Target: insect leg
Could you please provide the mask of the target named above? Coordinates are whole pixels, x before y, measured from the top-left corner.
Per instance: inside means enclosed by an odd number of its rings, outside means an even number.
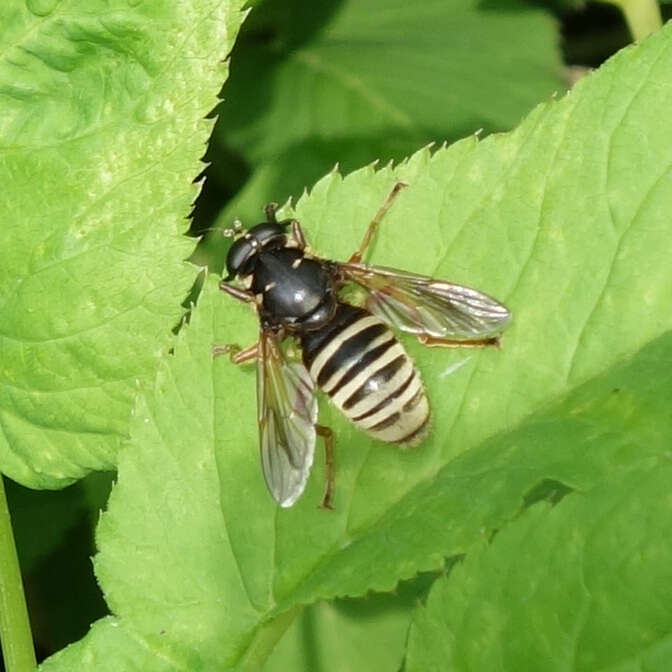
[[[277,223],[276,212],[278,208],[278,203],[272,202],[266,205],[264,209],[265,214],[268,222]]]
[[[248,291],[229,284],[223,280],[219,283],[219,288],[235,298],[241,301],[247,302],[251,302],[255,300],[254,294]]]
[[[385,201],[378,211],[369,225],[359,248],[349,259],[349,263],[360,263],[367,248],[373,240],[378,226],[391,206],[401,189],[407,186],[405,182],[398,181],[395,185]]]
[[[291,220],[291,233],[299,248],[302,252],[307,246],[307,241],[304,233],[300,224],[297,220]]]
[[[325,449],[326,473],[326,484],[325,491],[322,502],[320,506],[327,509],[333,509],[332,501],[334,484],[334,463],[333,440],[333,431],[328,427],[320,425],[315,425],[316,433],[324,439]]]
[[[256,343],[244,349],[237,345],[230,344],[224,345],[213,346],[212,351],[213,357],[217,357],[225,354],[229,354],[231,361],[236,364],[242,364],[247,362],[256,360],[259,355],[259,344]]]
[[[498,336],[474,340],[456,340],[436,338],[424,335],[418,335],[417,337],[419,342],[428,347],[442,347],[447,348],[470,347],[479,347],[494,346],[499,347],[499,338]]]

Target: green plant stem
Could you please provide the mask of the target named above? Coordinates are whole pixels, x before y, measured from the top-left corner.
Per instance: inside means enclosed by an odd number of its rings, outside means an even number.
[[[261,669],[277,643],[296,617],[303,609],[303,605],[298,605],[281,614],[268,622],[262,625],[256,632],[251,643],[240,662],[240,670],[256,670]]]
[[[0,637],[6,672],[29,672],[37,668],[30,626],[9,512],[5,493],[3,477],[0,473]]]
[[[629,29],[634,40],[641,40],[662,27],[662,19],[659,6],[657,0],[604,0],[619,7],[623,13]]]

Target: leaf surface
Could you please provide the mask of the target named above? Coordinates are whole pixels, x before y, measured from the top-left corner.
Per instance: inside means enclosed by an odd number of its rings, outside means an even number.
[[[180,333],[173,357],[164,356],[154,386],[144,386],[132,429],[132,443],[120,455],[119,480],[99,529],[96,570],[116,620],[100,623],[92,634],[44,666],[44,670],[83,669],[122,633],[152,652],[144,669],[164,669],[166,659],[191,670],[261,665],[301,605],[339,596],[391,590],[400,579],[443,566],[446,557],[468,553],[517,516],[534,495],[556,481],[566,490],[586,491],[644,461],[646,466],[668,452],[669,433],[664,426],[647,424],[649,399],[664,414],[668,397],[646,395],[659,384],[668,390],[669,332],[672,325],[672,272],[669,262],[672,152],[672,120],[659,112],[672,104],[672,25],[640,45],[620,53],[561,100],[536,109],[512,134],[463,141],[432,154],[423,150],[398,167],[326,176],[295,210],[316,250],[333,259],[345,259],[356,247],[367,224],[398,178],[408,183],[384,221],[370,260],[471,285],[507,303],[515,317],[498,350],[430,350],[404,338],[422,373],[434,411],[432,434],[418,449],[404,452],[366,439],[324,401],[320,420],[334,429],[337,439],[335,512],[320,510],[325,468],[318,458],[304,496],[291,510],[279,510],[266,492],[259,466],[253,370],[210,357],[213,343],[253,343],[258,327],[252,310],[217,291],[216,279],[208,279],[188,327]],[[566,421],[579,416],[594,403],[601,425],[566,433]],[[663,438],[642,443],[627,443],[629,419]],[[609,406],[614,387],[624,391],[615,407]]]
[[[224,112],[222,130],[229,143],[255,162],[274,156],[281,150],[310,136],[325,140],[350,137],[353,133],[365,136],[406,136],[419,143],[472,132],[481,126],[491,129],[511,128],[532,105],[562,87],[561,68],[553,21],[545,12],[531,7],[504,3],[486,8],[474,0],[440,3],[409,4],[398,0],[349,1],[329,4],[332,12],[306,40],[307,26],[314,17],[288,12],[292,24],[275,26],[279,38],[265,46],[255,41],[241,54],[228,91],[232,103]],[[524,31],[527,40],[516,39]]]
[[[203,118],[217,103],[216,93],[227,73],[223,60],[230,48],[241,20],[239,3],[216,0],[194,3],[105,1],[7,0],[0,10],[0,178],[3,194],[0,204],[2,264],[0,268],[0,460],[3,472],[31,487],[60,487],[92,470],[112,468],[120,440],[128,436],[128,423],[137,381],[152,379],[159,355],[171,345],[171,330],[183,312],[180,305],[193,279],[193,269],[183,263],[191,244],[181,233],[199,188],[192,181],[203,168],[200,160],[213,123]]]
[[[672,622],[669,606],[672,595],[672,558],[668,541],[672,532],[672,501],[668,494],[672,468],[669,450],[663,458],[645,461],[620,473],[614,472],[591,491],[568,495],[552,512],[546,504],[538,504],[504,529],[489,547],[484,544],[470,552],[464,564],[456,568],[449,578],[438,579],[431,592],[426,606],[418,609],[410,632],[407,671],[476,670],[603,670],[667,670],[672,652]]]
[[[309,670],[317,672],[358,672],[362,670],[399,670],[402,663],[415,594],[404,589],[400,594],[377,594],[358,599],[338,600],[334,602],[320,602],[305,608],[292,624],[264,666],[264,672],[282,672],[286,670]]]
[[[255,222],[264,203],[297,197],[337,162],[345,173],[374,160],[399,160],[427,143],[454,140],[474,132],[509,130],[538,102],[566,89],[555,21],[547,11],[525,3],[484,3],[473,0],[413,4],[398,0],[352,0],[320,3],[307,12],[302,2],[281,2],[269,2],[252,14],[233,55],[234,66],[226,94],[227,102],[214,135],[219,145],[246,158],[252,170],[251,178],[219,214],[217,225],[228,226],[234,217]],[[207,242],[216,248],[217,236]],[[216,264],[214,251],[208,263]]]

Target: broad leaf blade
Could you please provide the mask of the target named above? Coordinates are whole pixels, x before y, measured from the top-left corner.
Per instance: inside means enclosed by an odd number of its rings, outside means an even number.
[[[496,536],[492,546],[475,549],[450,577],[437,580],[426,606],[417,610],[411,630],[406,668],[410,672],[450,670],[576,670],[667,670],[672,656],[670,602],[672,598],[672,557],[669,540],[672,529],[672,501],[668,495],[672,469],[668,456],[613,475],[590,492],[568,496],[551,512],[546,505],[537,505]]]
[[[386,134],[398,141],[398,135],[420,143],[463,135],[484,126],[490,130],[510,128],[536,103],[564,86],[560,78],[561,66],[552,19],[544,11],[525,5],[493,5],[487,8],[475,0],[418,5],[395,0],[350,0],[337,4],[325,24],[304,43],[295,43],[303,25],[312,19],[297,12],[288,34],[279,29],[279,38],[264,47],[254,40],[239,58],[238,72],[233,73],[229,93],[232,103],[224,112],[222,131],[229,143],[257,163],[308,137],[330,140],[358,135],[376,137]],[[278,48],[286,57],[278,62]],[[526,40],[517,39],[524,32]]]
[[[171,330],[180,317],[182,300],[193,280],[193,270],[180,261],[188,254],[189,241],[180,235],[199,188],[191,182],[203,167],[200,160],[212,123],[203,118],[215,105],[226,68],[222,61],[230,49],[241,18],[238,6],[219,2],[197,3],[61,2],[27,3],[11,0],[0,11],[0,98],[3,110],[0,120],[0,168],[3,265],[0,269],[0,349],[0,462],[3,472],[31,487],[59,487],[93,469],[111,468],[120,440],[128,435],[128,422],[137,380],[152,379],[159,354],[170,346]]]
[[[111,607],[129,634],[152,645],[158,670],[166,656],[229,667],[262,660],[286,625],[281,613],[318,599],[392,589],[401,578],[442,566],[446,556],[464,553],[510,521],[540,485],[555,480],[569,488],[591,489],[619,467],[630,467],[643,457],[640,446],[604,440],[598,431],[572,435],[536,424],[554,401],[562,424],[616,387],[639,394],[637,385],[659,375],[660,356],[650,356],[672,326],[672,277],[666,253],[670,238],[670,190],[663,187],[672,165],[672,121],[658,112],[672,104],[672,26],[639,46],[622,52],[564,99],[538,109],[512,134],[458,143],[433,155],[424,150],[397,168],[327,176],[296,208],[315,249],[331,258],[345,259],[357,245],[367,223],[398,178],[408,183],[386,218],[371,260],[470,284],[508,303],[515,321],[502,340],[502,349],[466,352],[427,350],[405,338],[423,375],[434,410],[432,436],[415,451],[405,452],[367,440],[324,402],[320,421],[333,427],[337,437],[335,512],[319,510],[325,468],[318,458],[304,497],[291,510],[277,510],[265,489],[258,459],[254,372],[210,355],[212,343],[252,343],[258,328],[253,312],[217,290],[215,278],[208,281],[188,327],[137,408],[132,444],[121,454],[119,482],[100,528],[97,571]],[[640,354],[653,365],[640,375],[622,363]],[[607,432],[621,433],[622,413],[603,414]],[[645,457],[656,459],[668,446],[666,431],[665,441],[645,445]],[[92,635],[74,649],[84,665],[86,648],[102,646]],[[527,434],[543,438],[526,443]]]
[[[418,591],[414,581],[410,586],[405,586],[401,594],[377,594],[358,599],[339,600],[332,602],[320,602],[305,608],[294,622],[275,649],[264,667],[264,672],[283,672],[287,670],[319,670],[323,672],[358,672],[362,670],[399,670],[403,661],[407,634],[412,612],[412,607],[417,600]]]
[[[300,196],[306,188],[337,163],[345,173],[372,161],[397,161],[430,142],[452,141],[477,131],[510,130],[536,103],[566,89],[556,26],[547,10],[524,3],[484,3],[472,0],[424,4],[385,0],[327,1],[307,12],[302,2],[285,2],[266,2],[242,32],[233,57],[235,65],[227,89],[227,102],[214,136],[221,146],[247,159],[252,171],[251,178],[219,214],[217,226],[229,226],[234,216],[253,223],[260,214],[260,204]],[[215,251],[221,238],[210,236],[207,264],[217,266]]]

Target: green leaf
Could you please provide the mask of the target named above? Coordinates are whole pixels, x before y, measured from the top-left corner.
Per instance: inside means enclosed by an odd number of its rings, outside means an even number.
[[[303,0],[268,2],[250,17],[233,54],[234,67],[215,136],[220,146],[238,152],[250,162],[252,173],[241,194],[237,194],[217,218],[217,225],[227,225],[237,216],[253,222],[260,214],[260,204],[300,196],[303,190],[338,163],[345,173],[372,161],[400,160],[427,143],[450,141],[484,128],[486,132],[511,129],[536,103],[565,88],[556,24],[548,12],[528,4],[506,2],[484,3],[472,0],[420,4],[386,0],[328,1],[314,5]],[[215,252],[207,257],[209,265],[217,265]],[[218,237],[208,243],[216,247]]]
[[[635,2],[629,2],[626,0],[603,0],[615,5],[623,12],[624,18],[632,35],[633,39],[640,40],[648,36],[661,28],[663,24],[659,4],[656,0],[635,0]]]
[[[456,568],[449,578],[438,579],[425,606],[417,610],[410,633],[406,671],[475,670],[555,671],[566,670],[668,670],[672,652],[672,616],[669,606],[672,596],[672,551],[669,541],[672,530],[672,500],[668,494],[672,470],[669,450],[665,457],[648,461],[624,472],[614,471],[596,488],[566,497],[553,511],[545,504],[536,505],[497,535],[491,545],[483,544],[469,553],[464,564]],[[667,338],[668,365],[672,342]],[[612,441],[623,443],[620,437],[612,436]],[[589,418],[600,423],[600,416]]]
[[[422,372],[434,412],[431,436],[416,450],[403,452],[367,439],[324,402],[320,418],[337,436],[335,512],[318,509],[324,483],[323,460],[317,460],[304,497],[291,510],[279,510],[266,492],[259,466],[254,371],[211,356],[213,343],[252,343],[259,328],[252,310],[218,291],[215,277],[207,281],[189,325],[179,335],[173,356],[164,356],[154,385],[144,385],[132,429],[132,443],[120,454],[118,482],[99,529],[96,570],[115,618],[99,623],[88,636],[43,667],[50,672],[68,669],[136,669],[133,664],[105,655],[121,645],[141,656],[143,670],[166,669],[166,665],[202,669],[260,666],[302,605],[330,598],[391,590],[400,579],[443,566],[446,557],[466,553],[516,517],[525,504],[548,494],[589,489],[641,460],[655,460],[669,448],[669,427],[648,424],[647,408],[666,409],[671,377],[656,348],[670,352],[666,334],[672,328],[672,271],[669,263],[672,154],[672,117],[659,113],[672,105],[672,25],[640,45],[623,51],[560,101],[537,108],[513,134],[462,141],[433,154],[425,149],[395,169],[363,169],[344,178],[333,172],[296,205],[296,213],[319,254],[342,260],[355,249],[369,221],[398,178],[408,183],[385,219],[370,258],[377,263],[411,269],[475,286],[506,302],[515,317],[498,350],[428,350],[409,339],[404,340]],[[555,403],[562,423],[595,403],[602,425],[573,435],[538,426],[538,418]],[[631,422],[662,437],[643,446],[611,441]],[[626,362],[640,355],[651,367],[629,369]],[[614,387],[623,391],[621,406],[609,407]],[[650,382],[667,393],[661,397],[647,396]]]
[[[385,136],[378,139],[360,137],[323,142],[313,139],[291,146],[280,154],[257,167],[250,178],[219,213],[214,224],[215,231],[203,239],[191,259],[194,263],[208,267],[211,272],[222,274],[229,242],[218,229],[229,228],[234,219],[240,218],[249,226],[263,218],[263,205],[272,201],[281,202],[287,200],[288,194],[300,194],[306,191],[309,185],[338,163],[338,170],[346,173],[370,162],[372,157],[402,158],[417,148],[420,143],[410,143]]]
[[[0,167],[3,264],[0,269],[0,464],[4,473],[30,487],[61,487],[91,470],[112,468],[120,441],[128,435],[128,423],[137,381],[152,379],[159,355],[171,345],[171,329],[180,318],[182,301],[193,281],[193,269],[180,261],[189,253],[189,240],[180,235],[199,188],[191,182],[202,169],[201,156],[213,123],[202,118],[213,108],[227,68],[222,61],[230,49],[241,20],[240,3],[215,0],[194,3],[106,1],[7,0],[0,11],[0,105]]]
[[[544,11],[515,3],[494,4],[486,8],[475,0],[447,3],[410,4],[401,0],[352,1],[328,4],[333,12],[306,42],[299,42],[307,24],[315,19],[304,10],[293,13],[291,27],[266,46],[252,40],[244,52],[236,54],[238,61],[229,84],[221,129],[229,143],[256,163],[309,136],[330,140],[357,135],[364,136],[401,135],[420,143],[473,132],[481,126],[491,129],[511,128],[532,105],[561,88],[561,66],[553,21]]]
[[[283,672],[287,670],[309,670],[313,672],[359,672],[363,670],[399,670],[403,661],[407,634],[412,612],[411,608],[418,598],[418,587],[415,581],[402,586],[398,594],[377,594],[358,599],[349,599],[318,603],[305,608],[293,623],[264,666],[264,672]]]

